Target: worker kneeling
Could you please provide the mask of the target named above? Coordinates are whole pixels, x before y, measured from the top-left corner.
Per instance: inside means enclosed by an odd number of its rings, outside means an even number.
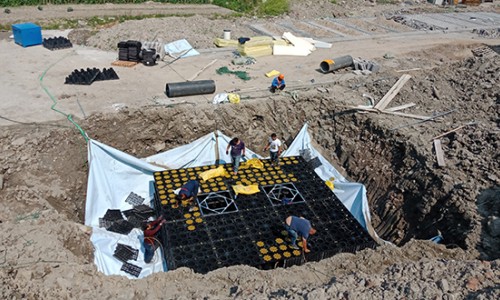
[[[296,242],[299,234],[302,239],[302,248],[305,253],[309,253],[311,251],[307,247],[307,240],[309,236],[316,233],[316,229],[313,228],[309,220],[302,217],[290,216],[285,219],[285,227],[291,239],[291,248],[298,249]]]
[[[284,90],[285,86],[286,87],[284,78],[284,74],[280,74],[280,75],[274,78],[271,85],[270,91],[273,93],[277,92],[275,91],[278,90]]]

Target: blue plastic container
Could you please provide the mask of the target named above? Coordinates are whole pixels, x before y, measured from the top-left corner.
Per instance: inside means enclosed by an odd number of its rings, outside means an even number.
[[[13,24],[12,27],[15,43],[25,47],[42,44],[42,35],[40,26],[33,23],[22,23],[20,24]]]

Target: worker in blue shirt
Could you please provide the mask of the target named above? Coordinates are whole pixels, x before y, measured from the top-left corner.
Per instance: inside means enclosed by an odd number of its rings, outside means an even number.
[[[197,196],[199,192],[199,188],[200,184],[197,180],[190,180],[185,184],[178,190],[177,197],[178,200],[186,200],[191,201],[196,200]]]
[[[271,85],[270,91],[273,93],[275,93],[278,88],[278,90],[282,90],[284,89],[286,85],[285,86],[284,74],[280,74],[280,75],[274,78]]]
[[[291,244],[292,248],[298,248],[296,245],[296,241],[299,235],[301,236],[302,240],[302,248],[305,253],[309,253],[311,251],[307,247],[307,240],[309,236],[316,233],[316,229],[313,228],[309,220],[302,217],[290,216],[285,219],[285,227],[291,239]]]

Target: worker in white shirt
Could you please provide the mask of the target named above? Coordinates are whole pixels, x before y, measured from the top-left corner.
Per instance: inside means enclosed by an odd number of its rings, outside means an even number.
[[[282,142],[278,139],[276,134],[274,132],[269,139],[267,145],[264,149],[264,151],[270,150],[270,155],[271,163],[274,167],[279,165],[279,156],[281,155],[282,149]]]

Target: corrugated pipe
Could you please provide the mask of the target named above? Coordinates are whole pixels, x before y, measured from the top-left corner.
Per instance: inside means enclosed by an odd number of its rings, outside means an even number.
[[[322,72],[326,73],[334,71],[343,68],[353,66],[353,58],[349,55],[345,55],[347,56],[343,56],[332,59],[325,60],[320,63],[320,67],[322,71]]]
[[[202,80],[198,81],[194,81],[171,83],[166,83],[166,93],[167,97],[176,97],[193,95],[208,94],[214,93],[216,88],[214,80]]]

